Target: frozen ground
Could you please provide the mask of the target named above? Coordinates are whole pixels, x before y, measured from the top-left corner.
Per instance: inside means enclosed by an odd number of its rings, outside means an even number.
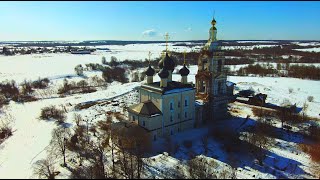
[[[299,51],[312,52],[320,52],[320,48],[316,47],[315,48],[311,48],[299,49],[295,49],[293,50]]]
[[[160,57],[161,53],[165,48],[165,44],[131,44],[123,46],[117,45],[95,46],[96,47],[101,47],[108,48],[112,51],[110,52],[99,50],[91,54],[78,55],[65,53],[51,54],[44,54],[18,55],[12,56],[4,56],[0,55],[0,82],[7,79],[9,80],[13,79],[17,82],[21,82],[26,79],[27,80],[35,80],[40,77],[42,78],[46,77],[56,79],[54,78],[60,77],[71,76],[75,75],[74,68],[76,65],[80,64],[84,65],[88,63],[100,63],[103,56],[105,57],[107,61],[110,61],[111,56],[115,56],[120,62],[127,59],[134,60],[145,60],[148,56],[148,52],[151,51],[151,60],[157,58],[155,57]],[[173,42],[168,44],[169,50],[180,52],[182,52],[185,50],[188,52],[192,50],[198,46],[191,48],[183,46],[172,46]]]
[[[14,120],[12,125],[14,132],[12,136],[0,145],[0,178],[28,178],[32,177],[32,163],[46,156],[46,149],[49,144],[51,137],[51,132],[57,125],[51,121],[44,121],[38,119],[42,107],[50,105],[65,106],[68,115],[67,122],[72,127],[74,124],[72,117],[75,112],[79,113],[86,118],[90,118],[93,122],[105,118],[105,112],[110,111],[122,112],[124,105],[129,105],[137,101],[136,94],[132,91],[141,84],[140,82],[122,84],[114,82],[105,89],[100,89],[96,92],[87,94],[79,94],[70,96],[63,98],[56,97],[23,104],[12,102],[5,108],[6,113],[12,114]],[[0,56],[0,81],[7,79],[15,79],[18,83],[25,79],[33,79],[48,77],[52,79],[51,88],[61,83],[63,79],[66,75],[71,75],[72,80],[82,79],[74,75],[74,68],[77,64],[94,63],[101,63],[101,57],[105,56],[108,61],[112,55],[123,61],[126,58],[134,59],[139,58],[143,59],[148,57],[147,55],[149,48],[153,54],[153,58],[157,57],[165,47],[160,44],[147,46],[139,45],[117,46],[108,46],[114,53],[98,51],[91,55],[51,54],[14,56],[8,57]],[[247,89],[251,88],[258,92],[266,93],[268,95],[267,102],[279,105],[286,99],[300,107],[306,100],[308,96],[314,96],[314,102],[308,102],[309,106],[307,113],[309,116],[319,117],[320,101],[320,81],[303,80],[292,78],[250,77],[239,77],[231,76],[227,80],[237,83],[236,92],[243,89]],[[292,178],[297,177],[305,177],[302,172],[308,166],[309,160],[305,154],[297,155],[286,148],[280,148],[276,147],[269,152],[270,158],[273,160],[267,161],[270,167],[277,166],[282,167],[290,163],[298,166],[291,174],[289,170],[282,175]],[[150,164],[155,176],[162,177],[158,170],[164,170],[172,168],[175,163],[179,163],[188,156],[189,150],[181,146],[181,151],[172,156],[168,156],[160,154],[153,157],[156,161]],[[238,169],[238,178],[275,178],[283,176],[274,176],[271,172],[255,167],[248,155],[248,159],[239,159],[244,162]],[[198,155],[203,153],[203,149],[200,148],[199,139],[203,133],[206,133],[205,129],[197,129],[179,134],[174,138],[176,142],[181,142],[186,139],[194,140],[192,150]],[[227,155],[222,149],[221,144],[214,140],[210,140],[210,152],[205,156],[218,162],[220,168],[225,167],[227,163]],[[250,107],[236,103],[231,106],[240,110],[237,115],[239,118],[222,125],[231,125],[235,127],[246,124],[254,123],[254,119],[248,122],[244,122],[243,118],[252,113]],[[79,103],[89,102],[87,101],[107,101],[110,105],[100,106],[94,106],[82,111],[75,111],[74,106]],[[190,72],[188,80],[194,83],[197,70],[197,66],[190,66]],[[283,146],[293,147],[296,143],[292,142],[287,139],[284,140],[279,138],[278,140]],[[173,79],[178,81],[180,78],[180,74],[174,74]],[[175,46],[179,51],[183,51],[187,47]],[[95,72],[84,72],[89,76],[96,74]],[[154,80],[159,81],[158,75],[155,75]],[[293,89],[293,93],[289,93],[289,88]],[[114,102],[110,102],[110,98],[114,98]],[[4,116],[0,112],[0,118]],[[279,161],[274,161],[274,159],[279,159]],[[177,69],[182,68],[179,65]],[[113,106],[114,103],[119,105]]]

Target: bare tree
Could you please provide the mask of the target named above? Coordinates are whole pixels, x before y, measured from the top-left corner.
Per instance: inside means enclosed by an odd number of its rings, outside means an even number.
[[[54,163],[52,157],[48,157],[45,159],[39,160],[34,163],[33,166],[33,174],[37,176],[38,178],[55,179],[55,178],[60,172],[55,170]]]
[[[308,108],[308,105],[306,101],[305,101],[303,105],[302,111],[303,110],[302,116],[303,120],[302,118],[303,122],[305,119],[305,114]]]
[[[113,141],[117,146],[119,150],[119,155],[120,169],[125,177],[131,179],[136,178],[141,179],[141,174],[144,169],[144,163],[142,159],[143,155],[150,150],[151,146],[151,140],[150,135],[137,125],[134,125],[128,128],[124,127],[113,132]]]
[[[80,125],[83,120],[80,114],[75,113],[74,116],[74,120],[77,126],[81,126]]]
[[[65,165],[66,167],[66,156],[67,144],[68,138],[69,140],[71,136],[70,129],[59,126],[59,127],[53,130],[52,136],[53,136],[50,144],[52,145],[54,152],[55,150],[58,154],[63,156],[64,167]]]
[[[205,158],[197,156],[197,157],[194,158],[188,161],[189,172],[191,177],[191,178],[196,179],[207,179],[212,178],[215,176],[210,169],[210,168],[214,168],[213,169],[217,167],[217,163],[215,161],[211,161],[213,162],[209,164]]]
[[[267,132],[268,128],[266,124],[258,122],[254,129],[254,132],[249,134],[247,137],[249,142],[252,144],[257,146],[257,149],[254,149],[254,152],[260,164],[261,164],[264,156],[264,151],[262,150],[266,150],[270,148],[274,143],[274,139],[266,137]]]
[[[97,142],[92,143],[92,151],[94,155],[94,165],[96,170],[95,177],[105,179],[109,176],[107,176],[107,172],[105,169],[105,165],[106,157],[105,153],[108,146],[109,138],[108,134],[104,133],[99,133],[97,136]]]

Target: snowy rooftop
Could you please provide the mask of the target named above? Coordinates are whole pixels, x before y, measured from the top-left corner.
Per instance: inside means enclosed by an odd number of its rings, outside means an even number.
[[[155,92],[158,92],[164,94],[168,94],[177,93],[185,91],[193,90],[195,88],[190,84],[184,84],[180,82],[174,81],[167,83],[167,87],[163,88],[164,87],[160,87],[160,82],[156,82],[149,84],[143,84],[141,87],[141,88],[151,90]]]

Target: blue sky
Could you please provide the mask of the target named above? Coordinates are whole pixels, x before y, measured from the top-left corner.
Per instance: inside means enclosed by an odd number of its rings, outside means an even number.
[[[320,40],[320,2],[313,1],[307,2],[290,2],[285,1],[281,2],[273,1],[267,2],[223,1],[213,2],[205,1],[167,2],[169,1],[156,2],[139,1],[133,2],[104,2],[100,1],[94,2],[62,2],[51,2],[0,2],[0,41],[35,40],[164,40],[163,34],[168,31],[172,40],[203,40],[208,39],[208,32],[210,25],[214,10],[217,23],[218,35],[218,39],[231,40],[275,40],[280,39],[287,40]]]

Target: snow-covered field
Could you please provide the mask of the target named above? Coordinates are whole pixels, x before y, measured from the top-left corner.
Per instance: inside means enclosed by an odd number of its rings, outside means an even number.
[[[13,79],[18,83],[24,80],[35,80],[40,77],[42,78],[47,77],[50,79],[55,79],[60,77],[71,76],[75,75],[74,67],[79,64],[83,65],[89,63],[101,63],[102,56],[104,56],[108,62],[112,56],[116,56],[119,61],[127,60],[125,59],[134,60],[143,60],[148,59],[148,52],[151,51],[151,60],[160,57],[161,53],[165,48],[165,44],[131,44],[123,46],[118,45],[94,46],[97,48],[108,48],[112,51],[110,52],[99,50],[91,54],[77,55],[65,53],[55,54],[36,54],[26,55],[4,56],[0,56],[0,82],[7,79],[9,80]],[[169,50],[172,50],[177,52],[190,51],[198,46],[191,48],[183,46],[171,46],[175,43],[168,43]]]
[[[16,103],[12,101],[3,110],[14,118],[12,125],[14,131],[12,136],[5,140],[0,146],[0,178],[28,178],[32,177],[32,164],[38,160],[46,157],[46,150],[50,142],[51,136],[51,132],[57,125],[52,121],[47,121],[39,120],[39,116],[42,108],[50,105],[64,106],[67,111],[67,122],[72,127],[74,123],[72,119],[75,112],[79,113],[84,117],[89,118],[94,121],[103,119],[105,111],[122,111],[121,106],[94,106],[86,110],[80,112],[74,111],[74,106],[79,103],[91,101],[114,99],[127,105],[136,101],[135,97],[136,93],[130,93],[142,83],[134,82],[123,84],[114,82],[104,89],[100,89],[96,92],[87,94],[80,94],[64,97],[57,97],[24,103]],[[165,49],[164,44],[133,44],[135,45],[117,46],[100,46],[110,48],[112,52],[98,51],[90,55],[54,54],[39,54],[15,56],[0,56],[0,81],[13,79],[19,83],[25,79],[30,80],[47,77],[52,80],[51,89],[55,85],[61,84],[65,76],[70,76],[72,80],[82,79],[75,75],[74,68],[77,64],[96,63],[100,63],[103,55],[109,61],[111,56],[117,57],[120,61],[127,59],[143,60],[148,57],[149,50],[153,53],[151,57],[153,59],[160,56],[161,51]],[[267,102],[279,105],[286,99],[300,107],[306,100],[308,96],[314,96],[314,102],[308,102],[308,106],[307,114],[314,117],[319,117],[320,101],[320,81],[303,80],[292,78],[248,77],[240,77],[230,76],[227,80],[237,83],[236,92],[240,90],[252,88],[257,92],[265,93],[268,95]],[[281,156],[288,161],[292,159],[299,164],[300,168],[305,169],[309,162],[307,156],[298,156],[285,149],[275,148],[271,151],[275,153],[274,157]],[[151,165],[158,169],[164,169],[178,162],[179,157],[182,158],[186,156],[186,153],[181,153],[173,157],[162,155],[151,157],[157,160]],[[256,178],[278,178],[270,173],[263,173],[252,167],[248,166],[238,168],[238,178]],[[212,142],[210,145],[212,149],[211,158],[217,155],[222,155],[216,160],[220,166],[226,166],[224,160],[226,156],[217,142]],[[185,138],[194,136],[195,142],[197,139],[195,135],[201,135],[204,131],[200,129],[196,129],[189,132],[180,133],[175,137],[176,141],[181,141]],[[241,109],[239,116],[243,118],[251,112],[250,108],[235,103],[233,106]],[[197,72],[197,66],[190,66],[190,73],[188,77],[188,81],[195,82],[195,75]],[[195,50],[187,47],[175,46],[171,44],[169,49],[181,52]],[[195,152],[202,153],[198,146],[196,141],[193,147]],[[180,80],[180,74],[173,74],[173,80]],[[85,72],[85,75],[91,76],[98,73],[92,72]],[[157,73],[153,80],[160,81]],[[289,93],[289,88],[293,89],[293,93]],[[0,119],[4,114],[0,112]],[[182,68],[179,65],[177,69]],[[128,93],[130,95],[123,96]]]
[[[318,48],[314,47],[316,48],[312,48],[298,49],[293,49],[297,51],[311,52],[320,52],[320,48]]]

